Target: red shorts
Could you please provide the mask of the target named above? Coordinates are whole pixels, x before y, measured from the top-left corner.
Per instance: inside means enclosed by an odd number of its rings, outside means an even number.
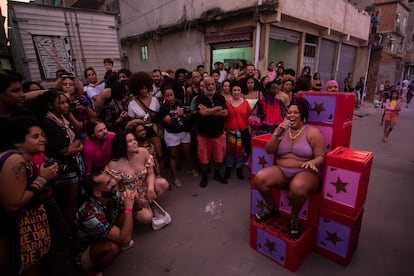
[[[197,135],[198,147],[198,157],[201,164],[208,164],[213,155],[213,160],[217,163],[221,163],[224,161],[226,150],[226,138],[224,132],[221,136],[213,138]]]

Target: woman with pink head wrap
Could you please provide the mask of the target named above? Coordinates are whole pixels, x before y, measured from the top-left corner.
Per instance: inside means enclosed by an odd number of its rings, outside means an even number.
[[[327,92],[338,92],[339,88],[338,84],[336,80],[329,80],[326,85],[326,88]]]

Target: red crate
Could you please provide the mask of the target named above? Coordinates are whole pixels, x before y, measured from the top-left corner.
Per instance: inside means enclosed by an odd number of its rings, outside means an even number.
[[[320,195],[319,193],[314,193],[309,196],[301,210],[300,209],[299,217],[304,223],[307,226],[311,225],[316,226],[318,222],[319,211]],[[287,215],[291,215],[291,207],[288,198],[288,191],[281,191],[277,189],[273,189],[272,191],[275,202],[278,206],[279,210],[283,213]],[[256,213],[258,213],[266,204],[263,198],[257,189],[253,188],[252,187],[250,195],[250,218],[254,218]]]
[[[353,119],[353,113],[355,102],[355,97],[354,93],[336,92],[301,92],[303,91],[297,93],[297,97],[303,97],[310,103],[311,107],[311,111],[309,115],[309,122],[317,122],[329,124],[340,125],[344,123]]]
[[[348,147],[350,146],[352,129],[352,121],[348,121],[340,125],[333,125],[318,123],[314,122],[309,124],[319,129],[324,137],[326,146],[325,149],[326,153],[327,153],[339,146]]]
[[[313,227],[305,228],[302,235],[296,240],[290,239],[287,235],[287,230],[289,226],[289,216],[283,215],[282,217],[272,222],[272,224],[260,224],[252,220],[250,224],[250,242],[251,248],[262,254],[275,262],[291,271],[296,271],[303,262],[312,251],[315,237],[315,228]]]
[[[323,181],[321,207],[335,211],[351,217],[355,217],[363,207],[365,203],[373,158],[373,153],[344,147],[338,147],[326,155],[325,170]]]
[[[311,225],[315,226],[318,222],[319,213],[320,197],[320,193],[314,193],[309,195],[302,208],[299,213],[299,217],[304,221],[306,225]],[[273,189],[273,196],[278,204],[280,211],[290,215],[291,213],[291,206],[288,197],[288,191],[282,190]]]
[[[256,188],[255,179],[256,174],[250,174],[250,185],[251,189],[255,189]]]
[[[350,217],[327,209],[321,208],[315,250],[318,253],[343,265],[348,265],[357,247],[362,222],[363,212],[363,208],[356,217]]]
[[[267,142],[272,136],[272,134],[264,134],[262,135],[256,136],[252,138],[252,144],[251,167],[251,173],[252,175],[257,173],[257,172],[263,168],[271,166],[274,164],[274,154],[270,154],[266,153],[265,149],[265,145]]]

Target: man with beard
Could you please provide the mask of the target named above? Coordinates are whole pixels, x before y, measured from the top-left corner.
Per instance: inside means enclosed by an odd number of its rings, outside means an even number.
[[[82,154],[86,169],[85,172],[87,174],[91,172],[102,170],[109,163],[111,154],[112,144],[114,139],[115,133],[108,131],[106,126],[103,122],[98,119],[91,119],[86,126],[86,130],[88,137],[85,142]]]
[[[120,198],[115,192],[117,181],[102,171],[92,173],[87,176],[85,182],[85,189],[89,198],[78,210],[75,221],[79,228],[78,246],[80,247],[79,253],[75,257],[75,261],[79,269],[100,275],[102,270],[112,264],[119,255],[122,249],[126,249],[132,247],[134,243],[131,239],[133,230],[133,209],[134,199],[137,195],[135,190],[126,190],[122,192]]]
[[[162,102],[163,96],[161,92],[161,88],[163,81],[163,77],[161,71],[158,69],[154,69],[152,72],[152,77],[153,83],[152,88],[149,92],[148,94],[152,96],[157,98],[160,102]]]
[[[204,79],[205,93],[198,96],[196,100],[197,119],[196,123],[197,125],[198,157],[200,161],[202,174],[202,178],[200,182],[201,187],[207,187],[208,178],[207,171],[212,156],[215,169],[214,179],[223,184],[227,184],[227,180],[221,175],[219,166],[224,160],[226,149],[226,140],[224,132],[224,122],[228,114],[225,99],[223,96],[216,92],[216,84],[213,78],[209,77]]]

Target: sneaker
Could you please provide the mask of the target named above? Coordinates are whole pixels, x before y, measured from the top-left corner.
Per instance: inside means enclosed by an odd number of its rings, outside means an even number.
[[[203,188],[207,187],[208,178],[208,174],[207,173],[203,173],[201,180],[199,185],[201,185],[199,186]]]
[[[291,219],[289,235],[291,239],[297,239],[301,236],[302,232],[300,231],[300,227],[299,222],[297,217],[292,217]]]
[[[270,209],[267,207],[262,208],[259,212],[255,214],[255,218],[257,222],[263,222],[271,218],[279,218],[280,216],[280,210],[277,208]]]
[[[220,175],[221,174],[216,174],[214,178],[214,179],[222,184],[228,184],[228,183],[227,179]]]

